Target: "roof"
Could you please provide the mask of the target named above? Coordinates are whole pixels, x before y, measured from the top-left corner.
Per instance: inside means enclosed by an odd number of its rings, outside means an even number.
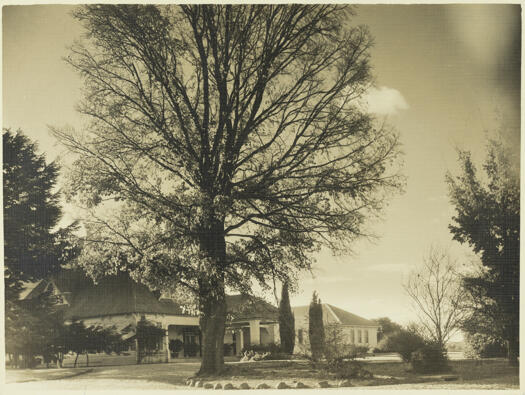
[[[66,314],[66,318],[75,319],[112,315],[139,313],[146,314],[156,314],[183,315],[180,305],[171,300],[159,300],[155,296],[147,287],[132,280],[127,274],[122,273],[116,276],[105,277],[97,284],[89,283],[74,295],[71,305]]]
[[[375,322],[346,311],[330,304],[322,303],[323,319],[323,323],[326,325],[337,324],[355,326],[371,326],[378,327],[379,325]],[[295,318],[296,327],[307,326],[308,324],[309,310],[309,306],[299,306],[291,308]]]
[[[239,321],[253,319],[258,319],[272,321],[278,321],[278,308],[258,297],[245,294],[239,294],[237,295],[227,295],[226,298],[227,310],[231,317],[231,321]]]
[[[102,279],[96,284],[81,271],[68,269],[60,272],[37,284],[25,298],[30,299],[42,293],[50,282],[55,285],[60,294],[64,294],[69,305],[65,312],[65,319],[82,319],[113,315],[131,314],[135,313],[142,314],[160,314],[184,316],[182,306],[173,300],[165,298],[159,299],[147,287],[132,280],[127,273],[121,273],[115,276],[109,276]],[[227,310],[230,316],[231,321],[240,321],[254,319],[274,321],[278,320],[278,309],[262,299],[244,294],[226,296]]]

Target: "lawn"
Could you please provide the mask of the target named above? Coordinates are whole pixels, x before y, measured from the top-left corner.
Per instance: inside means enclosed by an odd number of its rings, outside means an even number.
[[[52,389],[56,388],[78,390],[115,389],[133,388],[138,389],[197,389],[185,386],[186,378],[194,375],[199,366],[199,362],[182,362],[177,363],[163,364],[136,365],[71,369],[7,370],[7,384],[12,383],[13,389]],[[458,376],[457,381],[443,381],[441,377],[416,375],[410,372],[407,365],[397,362],[363,362],[365,367],[374,374],[375,378],[366,380],[350,380],[353,388],[367,388],[378,386],[387,389],[519,389],[519,375],[518,368],[511,367],[503,360],[484,360],[480,362],[469,360],[451,361],[452,373]],[[227,363],[227,374],[220,377],[209,377],[203,381],[213,384],[219,383],[224,384],[231,383],[238,388],[241,383],[246,382],[253,388],[264,382],[274,389],[281,380],[292,387],[299,381],[310,387],[317,387],[319,382],[326,380],[334,387],[339,381],[332,379],[322,371],[314,368],[308,361],[260,361],[243,363]]]

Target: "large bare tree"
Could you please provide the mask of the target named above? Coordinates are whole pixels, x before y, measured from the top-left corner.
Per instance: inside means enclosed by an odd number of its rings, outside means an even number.
[[[461,283],[461,277],[457,271],[456,263],[447,250],[441,247],[433,246],[423,260],[423,267],[411,273],[408,280],[404,286],[405,290],[412,300],[418,314],[419,323],[425,332],[426,336],[444,348],[452,335],[460,329],[466,314],[465,305],[466,294]]]
[[[69,174],[69,194],[91,210],[81,263],[93,277],[124,269],[138,280],[158,290],[173,287],[192,291],[197,297],[203,342],[202,374],[217,372],[223,367],[223,341],[226,312],[225,288],[247,291],[254,280],[265,286],[273,280],[294,281],[297,271],[310,269],[312,256],[323,244],[333,249],[347,250],[354,239],[367,233],[364,220],[380,211],[389,194],[399,189],[402,181],[397,173],[398,137],[363,111],[362,95],[371,84],[369,59],[370,35],[365,27],[351,27],[352,8],[330,5],[183,5],[177,6],[89,5],[74,13],[87,29],[87,39],[73,46],[67,61],[80,72],[85,82],[84,96],[78,110],[88,118],[83,132],[55,128],[56,136],[78,157]]]

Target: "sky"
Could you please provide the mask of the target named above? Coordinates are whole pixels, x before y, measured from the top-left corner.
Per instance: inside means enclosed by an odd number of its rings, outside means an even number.
[[[521,33],[519,5],[358,5],[357,14],[349,23],[367,25],[376,41],[370,53],[376,85],[366,96],[370,111],[397,130],[402,144],[404,166],[403,171],[407,181],[405,192],[392,198],[380,221],[375,221],[369,225],[379,237],[374,240],[360,240],[353,247],[353,255],[336,257],[324,249],[317,257],[313,272],[301,275],[299,290],[291,296],[292,305],[309,304],[313,290],[317,291],[322,300],[366,318],[387,317],[404,324],[416,318],[402,285],[410,272],[421,266],[423,257],[432,245],[444,245],[461,265],[471,259],[470,249],[453,241],[448,229],[454,212],[447,195],[446,172],[458,173],[457,148],[470,149],[476,162],[483,159],[487,135],[502,129],[505,138],[518,150],[520,146],[520,63]],[[81,97],[79,76],[61,59],[68,54],[67,47],[82,34],[82,27],[70,16],[71,6],[9,6],[3,8],[3,79],[2,126],[21,130],[38,144],[49,160],[64,155],[48,131],[48,125],[82,127],[74,107]],[[66,206],[65,222],[75,216],[74,207]]]

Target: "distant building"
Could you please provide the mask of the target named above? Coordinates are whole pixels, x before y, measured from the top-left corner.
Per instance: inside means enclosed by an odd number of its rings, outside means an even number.
[[[372,348],[377,346],[377,334],[380,326],[375,322],[356,315],[329,304],[322,303],[323,323],[325,328],[334,327],[339,329],[346,343],[361,346],[368,346]],[[309,306],[292,307],[295,320],[296,339],[294,353],[303,352],[309,349],[308,330],[309,332]]]

